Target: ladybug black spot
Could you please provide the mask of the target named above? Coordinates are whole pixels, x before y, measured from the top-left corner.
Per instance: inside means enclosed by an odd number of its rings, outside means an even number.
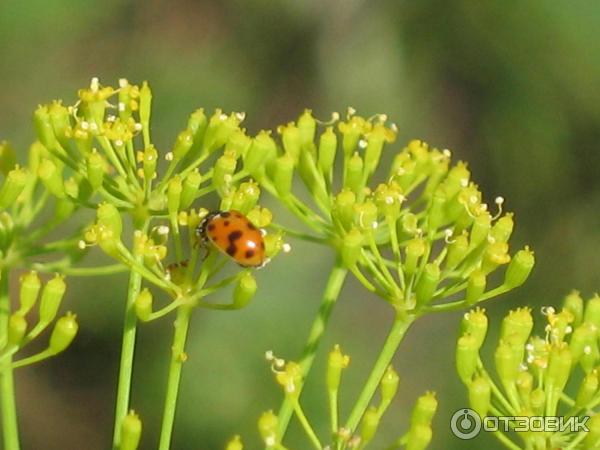
[[[227,227],[230,225],[230,221],[229,220],[225,220],[223,223],[224,226]]]
[[[215,229],[215,225],[211,223],[211,224],[208,225],[207,229],[210,231],[214,231]]]
[[[230,216],[231,214],[228,212],[223,212],[219,215],[223,218],[226,218]]]
[[[253,257],[255,253],[254,250],[247,250],[245,253],[245,257],[247,258],[251,258]]]
[[[256,227],[250,222],[248,222],[247,227],[248,229],[252,230],[256,230]]]
[[[233,257],[236,253],[237,251],[237,247],[235,244],[231,243],[227,248],[226,250],[227,254]]]
[[[232,232],[228,235],[228,240],[232,243],[237,240],[241,238],[243,234],[242,231],[237,230]]]

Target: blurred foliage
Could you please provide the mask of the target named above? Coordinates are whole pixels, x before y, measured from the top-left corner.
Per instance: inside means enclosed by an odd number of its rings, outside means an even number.
[[[457,157],[470,162],[473,173],[490,195],[503,195],[519,219],[515,244],[529,243],[536,251],[538,265],[527,285],[487,308],[491,316],[504,315],[511,305],[524,304],[538,307],[576,287],[589,293],[598,288],[600,268],[600,88],[600,42],[595,35],[600,22],[600,3],[578,0],[568,2],[441,0],[367,2],[359,0],[304,1],[267,0],[179,1],[4,0],[0,4],[0,81],[0,136],[22,149],[32,140],[31,113],[38,102],[70,97],[73,87],[86,85],[93,75],[114,83],[118,77],[151,81],[161,119],[152,123],[158,147],[169,145],[175,138],[166,131],[183,128],[187,114],[200,106],[248,112],[250,132],[285,122],[305,106],[318,113],[353,106],[365,114],[385,112],[400,125],[400,143],[416,137],[452,149]],[[326,253],[309,244],[295,243],[293,252],[263,273],[259,296],[251,307],[234,314],[195,314],[173,449],[219,448],[234,431],[245,435],[250,449],[259,445],[254,423],[261,410],[279,403],[279,393],[262,358],[268,348],[285,357],[297,356],[318,303],[324,268],[331,264]],[[109,443],[125,289],[122,277],[88,284],[74,283],[67,300],[79,313],[81,333],[71,352],[34,369],[23,369],[18,385],[25,448],[104,450]],[[434,422],[433,449],[476,448],[497,443],[484,435],[467,444],[449,435],[448,418],[467,401],[458,379],[453,378],[452,341],[438,338],[455,334],[458,315],[445,315],[417,325],[402,344],[396,366],[401,376],[400,397],[383,426],[394,433],[395,422],[405,418],[418,393],[430,387],[439,393],[440,411]],[[346,379],[348,391],[357,390],[389,323],[382,323],[383,308],[360,287],[349,285],[335,314],[326,348],[339,341],[354,358]],[[165,379],[170,326],[165,322],[142,328],[135,370],[138,380],[133,400],[147,425],[142,448],[153,448],[163,393],[156,389]],[[323,412],[315,380],[305,390],[307,410],[316,420]],[[320,355],[315,372],[322,371],[325,355]]]

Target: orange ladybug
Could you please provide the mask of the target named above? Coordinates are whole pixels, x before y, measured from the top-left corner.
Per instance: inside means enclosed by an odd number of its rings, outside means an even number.
[[[264,265],[266,259],[265,254],[265,246],[261,230],[254,226],[247,217],[238,211],[231,210],[229,211],[217,211],[208,214],[197,229],[197,235],[208,241],[220,251],[227,255],[240,265],[244,267],[259,267]]]

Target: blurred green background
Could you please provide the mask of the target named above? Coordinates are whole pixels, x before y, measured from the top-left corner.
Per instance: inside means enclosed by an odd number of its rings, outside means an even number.
[[[556,304],[574,286],[588,297],[600,286],[600,94],[600,2],[436,0],[180,1],[3,0],[0,5],[0,136],[24,150],[33,137],[30,114],[38,103],[58,98],[74,103],[76,89],[87,85],[92,75],[111,85],[124,76],[133,82],[150,81],[154,94],[153,132],[159,148],[167,148],[196,107],[246,111],[249,132],[292,120],[307,106],[321,119],[352,105],[362,114],[385,113],[400,127],[399,144],[418,137],[436,146],[451,148],[456,158],[467,160],[488,199],[502,194],[518,219],[514,245],[531,244],[539,262],[528,285],[486,306],[496,319],[516,305]],[[242,433],[250,449],[260,448],[255,423],[261,411],[279,406],[280,393],[262,356],[267,348],[288,359],[298,355],[316,309],[332,255],[317,246],[292,241],[293,251],[259,273],[260,294],[247,310],[231,313],[197,311],[193,319],[173,445],[173,450],[220,449],[231,434]],[[44,364],[19,371],[17,382],[24,449],[109,449],[126,279],[71,280],[68,304],[80,317],[82,331],[71,351]],[[460,317],[459,313],[428,317],[412,328],[395,360],[402,379],[400,394],[384,423],[378,449],[404,432],[412,403],[425,390],[437,390],[441,409],[435,420],[432,449],[500,448],[489,436],[463,443],[449,433],[449,416],[466,403],[466,395],[453,372],[454,341]],[[324,347],[339,343],[353,358],[344,386],[342,405],[348,407],[369,370],[391,320],[386,306],[352,281],[345,288]],[[143,449],[155,448],[161,413],[171,330],[170,319],[141,327],[132,404],[144,419]],[[325,355],[321,354],[305,393],[308,415],[326,425],[326,402],[321,390]],[[289,441],[293,449],[309,448],[294,426]]]

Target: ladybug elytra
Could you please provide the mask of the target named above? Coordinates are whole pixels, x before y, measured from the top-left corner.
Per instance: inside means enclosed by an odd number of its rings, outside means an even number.
[[[197,234],[215,246],[218,250],[227,255],[240,265],[244,267],[257,267],[262,266],[265,262],[265,246],[262,232],[255,226],[250,221],[245,215],[238,211],[231,210],[229,211],[218,211],[209,213],[198,228]]]

